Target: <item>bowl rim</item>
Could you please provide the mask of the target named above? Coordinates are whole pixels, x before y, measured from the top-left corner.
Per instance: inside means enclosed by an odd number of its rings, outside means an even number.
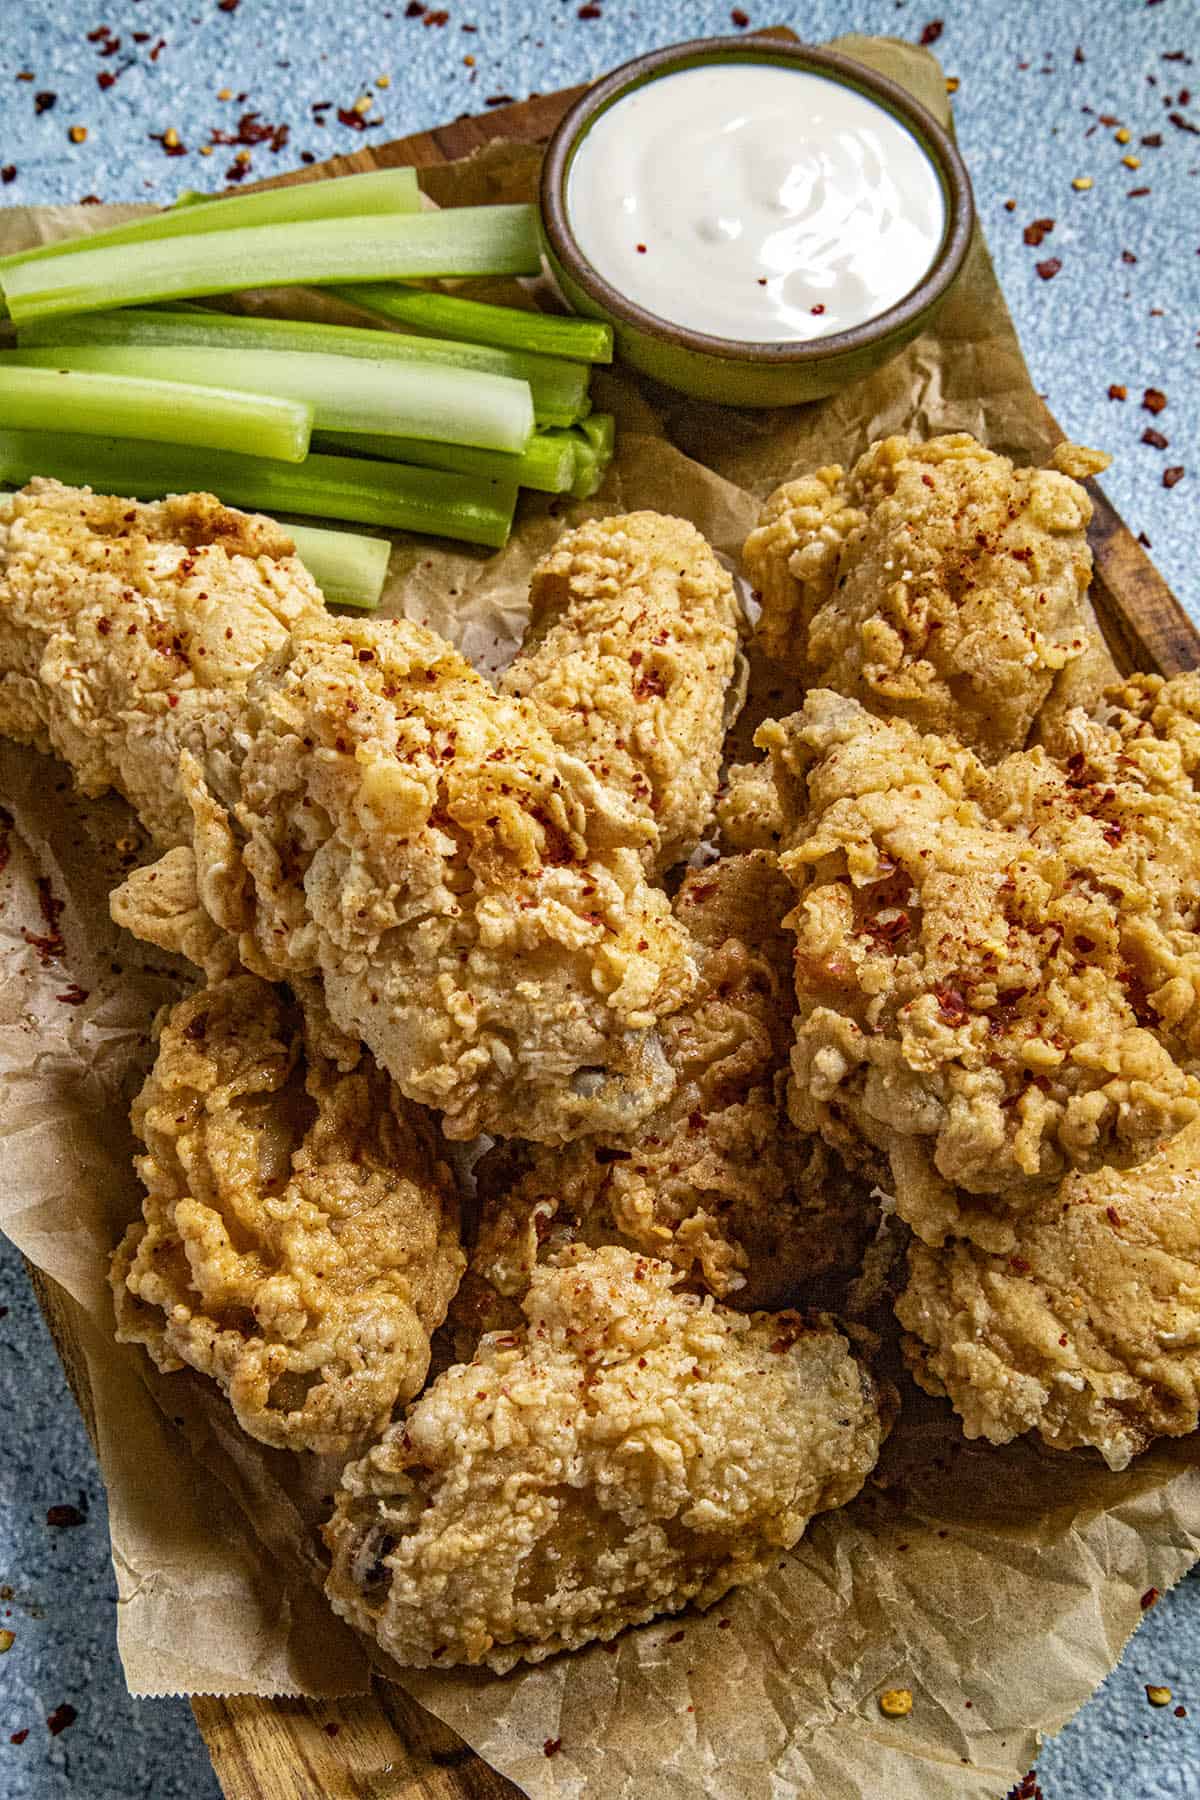
[[[624,63],[589,87],[571,106],[549,139],[541,170],[539,196],[543,229],[553,256],[576,285],[618,323],[703,356],[738,363],[804,366],[869,347],[905,328],[941,298],[962,267],[974,231],[975,217],[970,178],[953,140],[919,101],[895,81],[836,51],[757,35],[701,37],[651,51]],[[869,95],[902,120],[937,167],[946,197],[946,228],[938,252],[922,279],[893,306],[846,330],[805,341],[726,338],[695,330],[647,310],[614,288],[586,259],[570,227],[566,198],[567,177],[574,149],[598,116],[626,94],[661,75],[707,63],[741,60],[789,65],[841,81]]]

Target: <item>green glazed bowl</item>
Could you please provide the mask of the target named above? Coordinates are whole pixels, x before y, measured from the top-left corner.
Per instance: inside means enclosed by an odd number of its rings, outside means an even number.
[[[974,213],[969,177],[954,144],[928,112],[899,85],[834,52],[752,38],[705,38],[656,51],[627,63],[597,83],[572,106],[550,140],[542,169],[540,192],[543,244],[549,267],[565,299],[576,312],[612,323],[619,353],[633,368],[693,397],[747,407],[787,405],[822,398],[884,363],[928,325],[962,266],[973,231]],[[627,94],[662,76],[708,63],[759,61],[813,73],[843,83],[886,108],[916,137],[938,172],[945,200],[946,226],[938,252],[923,280],[894,306],[855,328],[805,342],[767,342],[727,339],[695,331],[659,317],[627,299],[595,270],[578,247],[567,212],[567,184],[574,155],[598,117]]]

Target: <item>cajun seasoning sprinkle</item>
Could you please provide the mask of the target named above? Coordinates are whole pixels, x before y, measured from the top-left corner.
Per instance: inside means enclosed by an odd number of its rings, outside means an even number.
[[[1078,176],[1073,179],[1071,184],[1073,189],[1080,192],[1090,190],[1093,185],[1093,179],[1088,176]]]
[[[48,1716],[46,1722],[48,1730],[52,1736],[58,1736],[75,1722],[78,1716],[76,1709],[68,1703],[64,1702],[55,1708]]]
[[[1143,393],[1142,408],[1154,415],[1161,413],[1168,404],[1167,397],[1162,391],[1155,388],[1146,388]]]
[[[1164,488],[1170,489],[1177,485],[1184,477],[1186,469],[1181,465],[1175,465],[1164,470],[1162,477],[1162,484]]]
[[[898,1688],[884,1691],[879,1698],[879,1709],[888,1718],[902,1718],[911,1714],[913,1707],[913,1697],[910,1689]]]
[[[1140,1602],[1141,1610],[1146,1611],[1156,1605],[1161,1596],[1160,1591],[1153,1585],[1142,1594]]]
[[[1111,401],[1125,401],[1127,397],[1127,387],[1121,384],[1110,384],[1107,391],[1108,397]]]
[[[86,141],[88,134],[86,127],[78,124],[70,127],[68,133],[69,140],[74,144],[79,145]]]
[[[1172,1690],[1168,1687],[1148,1684],[1145,1688],[1146,1697],[1150,1705],[1156,1707],[1164,1707],[1172,1701]]]
[[[1044,281],[1049,281],[1055,277],[1062,267],[1061,258],[1050,258],[1035,264],[1036,273]]]

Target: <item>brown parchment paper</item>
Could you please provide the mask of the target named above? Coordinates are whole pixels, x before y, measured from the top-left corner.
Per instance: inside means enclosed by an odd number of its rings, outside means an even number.
[[[1160,1446],[1118,1476],[1087,1455],[1063,1457],[1021,1443],[1002,1451],[965,1444],[947,1409],[910,1392],[877,1480],[853,1507],[821,1519],[767,1581],[700,1617],[653,1625],[599,1648],[509,1676],[388,1671],[529,1795],[591,1800],[968,1800],[999,1797],[1032,1760],[1039,1733],[1056,1731],[1116,1662],[1151,1586],[1165,1592],[1200,1556],[1200,1451],[1195,1440]],[[8,859],[0,919],[0,1229],[71,1297],[109,1499],[121,1655],[134,1693],[346,1694],[368,1685],[368,1652],[323,1604],[316,1533],[337,1469],[258,1446],[239,1434],[217,1392],[189,1372],[161,1377],[142,1356],[112,1344],[106,1255],[140,1200],[130,1165],[129,1103],[149,1061],[152,1015],[189,979],[185,970],[124,940],[108,920],[107,891],[145,849],[120,802],[80,803],[63,769],[6,744],[0,762]],[[648,506],[689,516],[721,551],[735,556],[763,495],[782,478],[826,460],[849,461],[881,432],[965,429],[1023,461],[1045,455],[1048,433],[981,238],[935,327],[879,373],[819,405],[757,414],[705,407],[611,371],[596,377],[596,401],[619,414],[619,455],[602,494],[582,508],[528,496],[512,544],[499,556],[396,540],[386,608],[431,622],[489,671],[507,660],[521,635],[528,568],[573,516]],[[423,171],[428,192],[441,203],[529,196],[539,160],[529,146],[498,145],[468,162]],[[945,117],[941,71],[927,53],[888,40],[843,39],[839,46],[905,83]],[[0,251],[102,226],[131,208],[24,209],[0,214]],[[911,1686],[916,1704],[908,1720],[886,1721],[876,1699],[887,1686]]]

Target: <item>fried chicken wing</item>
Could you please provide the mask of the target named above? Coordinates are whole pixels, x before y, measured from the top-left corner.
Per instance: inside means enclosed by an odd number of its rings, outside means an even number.
[[[591,520],[564,535],[534,570],[530,588],[531,622],[522,650],[501,681],[502,692],[527,699],[557,744],[582,760],[600,780],[627,796],[635,813],[656,829],[644,852],[650,871],[658,873],[688,858],[709,826],[738,663],[739,604],[731,578],[699,532],[684,520],[647,512]]]
[[[1093,1446],[1118,1470],[1157,1437],[1186,1435],[1200,1426],[1200,1126],[1191,1125],[1136,1169],[1071,1173],[1054,1195],[1021,1220],[1017,1253],[997,1256],[961,1240],[935,1250],[915,1242],[909,1253],[909,1279],[896,1311],[908,1334],[906,1352],[917,1381],[931,1393],[949,1395],[969,1437],[1003,1443],[1034,1428],[1052,1449]]]
[[[326,1590],[335,1608],[405,1666],[485,1664],[501,1672],[695,1603],[707,1607],[736,1585],[761,1574],[799,1539],[813,1514],[853,1499],[875,1463],[883,1430],[873,1386],[832,1324],[795,1315],[741,1315],[675,1289],[672,1269],[619,1248],[574,1247],[534,1273],[521,1329],[484,1337],[474,1362],[449,1368],[359,1462],[348,1467],[326,1535],[333,1561]]]
[[[112,1261],[119,1338],[142,1343],[164,1371],[189,1365],[221,1385],[244,1431],[276,1447],[343,1453],[368,1442],[426,1379],[432,1331],[441,1323],[463,1269],[454,1183],[425,1120],[351,1042],[336,1042],[321,1014],[305,1015],[279,990],[248,974],[203,988],[174,1007],[162,1028],[155,1065],[133,1109],[133,1123],[145,1147],[136,1164],[146,1188],[142,1219],[131,1226]],[[350,1066],[330,1059],[335,1048]]]
[[[689,1283],[745,1309],[812,1302],[812,1283],[854,1267],[873,1225],[867,1186],[847,1172],[817,1136],[799,1134],[788,1121],[781,1091],[792,1037],[791,942],[781,923],[792,891],[768,855],[724,859],[688,876],[677,897],[675,913],[690,935],[700,967],[700,985],[690,1004],[663,1025],[663,1050],[677,1080],[671,1099],[635,1129],[589,1137],[559,1149],[515,1143],[497,1146],[476,1167],[482,1217],[471,1267],[451,1311],[460,1353],[468,1356],[481,1331],[512,1324],[535,1267],[566,1243],[619,1244],[671,1263]]]
[[[689,948],[664,895],[648,884],[639,853],[654,834],[620,796],[554,743],[529,706],[495,694],[447,642],[403,618],[372,622],[323,618],[299,633],[250,680],[227,768],[181,756],[179,780],[193,811],[194,880],[180,886],[237,945],[242,965],[275,980],[320,975],[335,1023],[363,1039],[407,1096],[442,1111],[448,1136],[467,1139],[482,1131],[554,1141],[641,1117],[664,1099],[673,1081],[654,1027],[685,1000],[696,979]],[[143,878],[120,892],[115,905],[135,930],[146,887]],[[159,890],[148,935],[160,943],[170,931]]]
[[[227,509],[210,494],[178,495],[150,505],[36,479],[19,492],[0,496],[0,733],[65,758],[88,796],[114,788],[128,799],[153,837],[164,846],[190,839],[189,814],[175,783],[181,748],[220,759],[229,736],[237,694],[262,659],[282,646],[292,628],[323,613],[322,596],[300,562],[287,530],[268,519]]]
[[[931,1245],[955,1232],[999,1253],[1014,1248],[1014,1219],[1045,1197],[1069,1170],[1135,1166],[1200,1112],[1200,941],[1194,871],[1200,864],[1200,804],[1177,739],[1126,734],[1076,715],[1077,750],[1064,767],[1036,748],[990,767],[950,740],[875,719],[855,702],[819,689],[798,715],[760,730],[791,791],[806,793],[806,810],[791,826],[781,864],[795,886],[797,1025],[790,1102],[794,1122],[873,1166],[885,1155],[900,1215]]]
[[[918,443],[899,435],[874,443],[848,473],[834,464],[776,490],[744,547],[744,565],[762,600],[759,636],[771,656],[788,660],[800,682],[855,698],[879,716],[905,718],[921,730],[954,735],[989,762],[1026,744],[1038,714],[1058,684],[1069,682],[1073,703],[1091,698],[1072,666],[1086,663],[1093,681],[1112,677],[1086,599],[1092,562],[1085,535],[1092,503],[1076,479],[1107,466],[1106,456],[1060,444],[1051,469],[1018,469],[962,432]]]

